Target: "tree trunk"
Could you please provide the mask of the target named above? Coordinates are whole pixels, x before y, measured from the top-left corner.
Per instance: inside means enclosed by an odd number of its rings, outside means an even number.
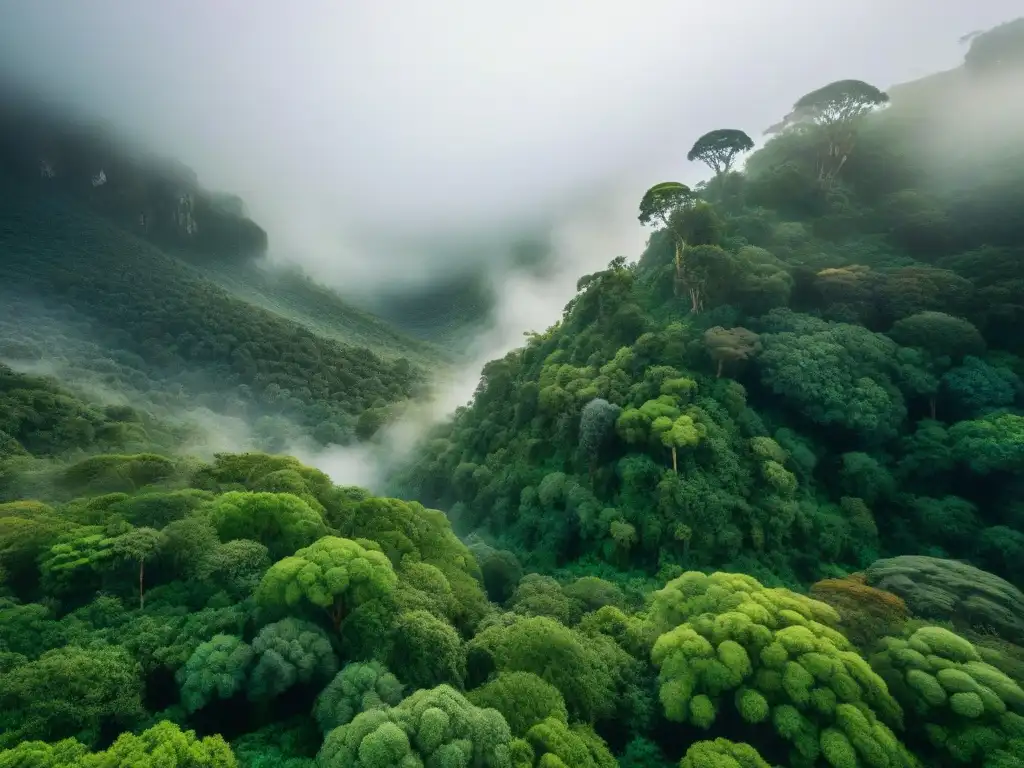
[[[691,299],[691,312],[695,314],[699,313],[702,308],[702,303],[700,293],[698,288],[691,287],[688,289]]]
[[[675,254],[674,258],[675,270],[675,278],[673,288],[673,292],[675,296],[679,296],[679,291],[682,280],[682,243],[680,238],[676,235],[675,240]]]
[[[930,417],[933,421],[937,419],[937,412],[936,399],[934,395],[929,397],[929,405]]]
[[[719,358],[717,364],[717,371],[716,378],[720,378],[722,374],[724,358]]]
[[[332,623],[332,626],[337,634],[340,630],[340,625],[344,617],[344,611],[341,605],[335,604],[332,608],[328,610]]]
[[[675,446],[672,446],[671,449],[672,461],[673,471],[678,474],[677,461],[677,451]]]
[[[140,610],[144,609],[144,559],[140,558],[139,566],[139,587],[140,593],[139,597],[140,603]]]

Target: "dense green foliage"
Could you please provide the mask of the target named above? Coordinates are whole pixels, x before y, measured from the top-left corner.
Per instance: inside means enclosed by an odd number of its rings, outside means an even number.
[[[1019,500],[1024,487],[1024,346],[1016,329],[1024,318],[1024,230],[1010,206],[1023,204],[1024,156],[1006,137],[1019,128],[1014,116],[986,117],[1000,148],[963,147],[972,162],[935,159],[932,137],[954,127],[945,104],[1005,94],[1016,70],[1009,64],[998,71],[955,70],[940,87],[929,79],[893,89],[891,96],[860,80],[835,82],[804,96],[740,173],[725,166],[748,147],[741,132],[724,129],[699,137],[690,154],[717,165],[717,178],[694,190],[673,181],[654,185],[639,202],[639,221],[657,227],[644,254],[634,264],[617,257],[607,268],[582,278],[559,323],[486,367],[473,401],[433,433],[414,463],[396,479],[395,491],[448,510],[457,529],[523,555],[533,567],[552,568],[579,562],[640,570],[666,580],[689,568],[727,567],[792,587],[864,567],[880,556],[916,554],[963,559],[1020,585],[1024,582],[1024,509]]]
[[[393,480],[403,500],[340,485],[294,458],[257,452],[188,456],[189,432],[144,409],[96,404],[88,392],[0,367],[0,768],[826,768],[1018,767],[1024,763],[1024,350],[1017,327],[1024,316],[1024,230],[1006,211],[1024,203],[1024,155],[978,156],[972,173],[939,174],[914,147],[940,106],[991,85],[1019,63],[1020,26],[975,37],[965,67],[949,77],[883,91],[857,80],[838,81],[803,96],[741,173],[731,167],[752,143],[740,129],[713,130],[697,139],[690,154],[717,172],[704,186],[658,183],[642,197],[640,219],[660,226],[636,264],[620,258],[582,280],[560,323],[486,368],[473,401],[427,438]],[[232,390],[319,429],[370,436],[394,402],[416,393],[412,367],[346,347],[212,289],[183,264],[61,200],[30,191],[3,202],[4,269],[21,293],[36,292],[121,355],[98,368],[109,387],[157,388],[175,401]],[[48,338],[46,323],[7,342],[7,356],[49,361],[70,349],[104,349]],[[103,246],[112,237],[148,266],[130,278]],[[3,327],[52,316],[21,298]],[[219,380],[214,391],[186,373],[201,369]]]

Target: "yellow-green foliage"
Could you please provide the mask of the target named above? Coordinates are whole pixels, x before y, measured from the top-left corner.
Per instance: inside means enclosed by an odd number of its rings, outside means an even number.
[[[428,765],[446,768],[473,766],[480,768],[512,768],[512,735],[507,723],[497,710],[476,707],[450,686],[443,685],[436,688],[418,690],[395,707],[369,710],[357,715],[352,721],[333,730],[328,734],[317,758],[319,768],[387,768]]]
[[[840,633],[829,626],[838,619],[831,607],[783,589],[767,589],[750,576],[720,573],[709,576],[688,571],[655,594],[650,620],[662,626],[674,621],[676,626],[660,635],[653,648],[652,660],[659,668],[660,698],[667,718],[706,730],[713,729],[723,708],[733,707],[748,724],[772,723],[777,733],[792,744],[791,764],[814,765],[823,760],[837,768],[855,768],[859,765],[898,766],[912,765],[912,759],[886,724],[900,726],[902,713],[883,681]]]
[[[724,738],[718,738],[714,740],[699,741],[690,745],[680,764],[680,768],[769,768],[769,764],[765,761],[754,747],[745,743],[736,743]]]
[[[275,563],[264,576],[257,591],[257,600],[265,605],[294,606],[307,602],[329,611],[336,628],[349,610],[361,603],[390,593],[398,580],[388,558],[380,552],[366,549],[354,541],[337,537],[327,536]]]
[[[996,750],[1007,749],[1011,740],[1024,734],[1024,690],[1008,676],[983,660],[978,651],[968,640],[944,628],[928,626],[917,630],[907,639],[889,637],[882,640],[882,650],[871,657],[871,664],[887,682],[894,696],[925,723],[923,730],[937,759],[952,758],[963,763],[978,764]]]
[[[481,582],[480,569],[472,553],[455,535],[445,514],[437,510],[428,509],[417,503],[390,498],[369,497],[352,505],[338,526],[342,535],[352,539],[366,538],[377,542],[397,570],[401,563],[424,563],[434,567],[446,578],[453,600],[449,602],[449,618],[460,628],[473,628],[486,611],[487,601]]]
[[[673,628],[696,616],[706,613],[719,613],[736,610],[747,613],[773,630],[793,623],[813,622],[829,627],[835,627],[839,621],[838,613],[826,604],[784,589],[768,589],[754,578],[745,574],[717,572],[709,575],[691,570],[668,582],[665,587],[654,593],[650,613],[650,621],[660,632]],[[837,632],[832,632],[833,639],[840,643],[843,637]]]
[[[73,739],[66,739],[53,744],[36,741],[24,741],[12,750],[0,750],[0,768],[236,768],[238,763],[230,747],[219,734],[198,738],[193,730],[182,731],[179,726],[167,721],[163,721],[140,734],[124,733],[105,751],[89,753],[85,746]]]
[[[531,761],[524,760],[525,755],[516,755],[516,767],[537,766],[537,768],[617,768],[617,762],[603,741],[590,726],[580,725],[567,725],[562,719],[549,718],[532,726],[526,735],[526,740],[533,753]]]

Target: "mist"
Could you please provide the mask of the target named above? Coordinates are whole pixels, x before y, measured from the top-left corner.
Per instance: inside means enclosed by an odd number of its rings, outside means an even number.
[[[886,87],[959,65],[965,51],[959,38],[1017,15],[1018,0],[980,0],[935,11],[933,3],[738,1],[728,7],[663,0],[546,3],[534,0],[503,6],[462,0],[361,3],[242,4],[239,0],[132,3],[127,0],[0,0],[0,67],[25,85],[113,123],[128,138],[193,167],[205,187],[239,194],[271,240],[270,260],[295,265],[363,305],[376,294],[423,288],[462,270],[484,269],[498,298],[489,321],[462,355],[469,362],[437,379],[433,396],[379,436],[378,445],[325,452],[295,444],[292,452],[330,472],[336,481],[376,486],[383,457],[394,458],[425,428],[470,398],[483,363],[520,344],[524,331],[541,330],[556,321],[580,274],[598,269],[616,256],[637,257],[647,237],[636,220],[636,203],[649,184],[671,178],[694,184],[707,170],[684,159],[694,137],[719,126],[741,127],[757,140],[802,94],[838,78],[858,78]],[[525,239],[544,242],[549,255],[541,271],[516,268],[512,245]]]
[[[525,0],[511,7],[452,0],[441,4],[402,0],[390,4],[311,2],[254,6],[234,0],[142,4],[121,0],[0,1],[0,65],[34,87],[108,119],[132,137],[195,168],[205,186],[239,193],[270,236],[275,258],[299,262],[315,275],[345,289],[420,283],[474,259],[489,262],[497,249],[431,250],[424,261],[424,242],[488,242],[552,228],[583,199],[599,201],[629,191],[639,198],[646,182],[665,176],[691,182],[701,178],[704,168],[684,161],[691,139],[716,126],[735,125],[755,136],[785,113],[799,95],[835,78],[855,77],[887,85],[956,65],[962,56],[961,35],[1006,20],[1020,6],[1008,0],[953,4],[940,15],[926,2],[891,4],[875,0],[830,4],[741,0],[725,13],[713,6],[662,0],[633,3]]]

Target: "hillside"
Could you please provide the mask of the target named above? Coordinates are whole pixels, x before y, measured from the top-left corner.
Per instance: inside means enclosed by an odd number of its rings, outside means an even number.
[[[288,456],[236,451],[189,456],[190,430],[156,412],[101,401],[102,393],[133,387],[167,409],[217,400],[226,385],[246,420],[261,408],[350,429],[368,437],[394,400],[417,392],[412,366],[338,344],[282,317],[291,308],[312,323],[305,284],[269,312],[230,295],[148,242],[58,196],[0,190],[5,357],[78,368],[65,385],[0,365],[0,768],[1019,768],[1024,765],[1024,224],[1024,170],[1019,117],[1004,106],[1024,63],[1024,19],[974,37],[962,70],[884,92],[859,80],[839,81],[800,97],[760,151],[741,128],[723,128],[695,138],[691,155],[714,171],[696,190],[674,181],[655,183],[638,202],[639,219],[654,229],[644,253],[582,277],[560,321],[485,368],[473,400],[414,447],[388,498],[343,485]],[[942,159],[950,141],[974,134],[981,123],[986,138]],[[957,105],[1003,104],[972,122]],[[260,283],[235,286],[260,302]]]
[[[107,388],[166,405],[200,404],[217,412],[240,417],[264,431],[270,446],[291,437],[293,423],[322,442],[344,443],[353,439],[360,414],[411,396],[421,375],[407,359],[387,361],[369,349],[318,335],[298,323],[234,297],[151,244],[58,194],[7,183],[0,198],[0,266],[5,278],[0,288],[6,359],[68,361],[77,369],[91,370]]]
[[[701,137],[692,155],[709,157],[721,172],[695,193],[676,183],[654,186],[640,206],[641,220],[660,224],[638,262],[619,260],[583,279],[561,322],[485,368],[474,402],[431,436],[414,465],[396,479],[396,490],[447,510],[460,532],[492,537],[538,566],[630,567],[666,579],[688,568],[730,568],[791,587],[864,567],[880,556],[913,553],[962,558],[1024,586],[1024,509],[1021,505],[1024,408],[1024,220],[1024,156],[1019,141],[1003,145],[1002,137],[1019,134],[1024,117],[1005,111],[972,118],[989,132],[990,144],[964,144],[937,166],[932,152],[972,133],[954,104],[1004,104],[1021,76],[1018,68],[977,71],[969,63],[957,71],[892,90],[891,99],[857,80],[840,83],[805,97],[769,142],[736,173],[722,161],[722,134],[736,157],[749,148],[741,131]],[[847,117],[808,118],[815,101],[844,103]]]
[[[215,283],[235,297],[304,326],[316,335],[346,344],[365,347],[387,359],[405,358],[416,365],[435,366],[451,362],[452,354],[449,350],[403,333],[380,317],[351,305],[331,289],[319,284],[295,269],[274,267],[257,262],[244,265],[225,265],[214,262],[198,264],[199,274]]]
[[[126,140],[111,126],[63,110],[16,87],[0,77],[0,172],[10,181],[23,185],[57,191],[125,230],[160,246],[183,248],[217,261],[243,262],[267,251],[267,233],[247,216],[244,203],[239,197],[202,188],[194,171],[176,161],[161,157]]]

